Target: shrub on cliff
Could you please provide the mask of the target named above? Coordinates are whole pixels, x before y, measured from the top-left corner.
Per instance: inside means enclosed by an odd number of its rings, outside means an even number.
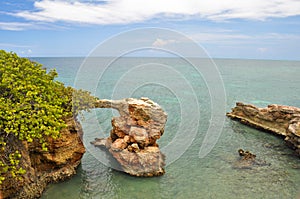
[[[76,116],[80,110],[86,110],[93,106],[95,98],[91,96],[89,92],[66,87],[61,83],[55,80],[57,73],[55,70],[46,71],[39,63],[33,62],[28,59],[18,57],[15,53],[10,53],[0,50],[0,153],[0,185],[4,179],[4,176],[19,177],[26,172],[19,163],[21,156],[20,151],[10,151],[8,145],[13,144],[7,139],[12,137],[25,142],[39,141],[43,150],[47,151],[47,144],[44,137],[51,136],[53,139],[59,137],[61,129],[66,127],[64,117]],[[77,96],[73,104],[72,102],[74,95]]]

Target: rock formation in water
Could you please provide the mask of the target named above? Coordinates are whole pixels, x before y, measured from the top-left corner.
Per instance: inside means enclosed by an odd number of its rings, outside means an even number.
[[[278,135],[283,136],[288,145],[295,149],[296,153],[300,156],[300,108],[288,106],[278,105],[273,104],[265,108],[259,108],[252,105],[242,103],[238,102],[231,112],[226,114],[228,117],[239,120],[241,122],[248,125],[277,134]]]
[[[127,173],[137,176],[155,176],[164,174],[164,155],[161,153],[156,141],[163,134],[167,116],[160,106],[147,98],[135,99],[129,99],[120,100],[100,100],[96,102],[95,108],[113,108],[119,110],[120,116],[112,119],[112,125],[111,136],[106,139],[96,139],[95,145],[105,145],[114,158],[121,164],[123,170]],[[48,184],[52,182],[57,182],[68,178],[74,175],[84,153],[85,149],[81,139],[83,134],[81,126],[73,117],[65,119],[68,127],[60,131],[60,137],[56,139],[46,138],[48,152],[43,151],[39,143],[35,142],[29,143],[21,141],[12,136],[7,137],[10,143],[15,143],[8,146],[7,150],[14,151],[18,150],[21,154],[20,164],[26,171],[22,180],[17,181],[13,178],[7,178],[0,186],[0,198],[36,198],[40,196]]]
[[[268,166],[271,165],[267,163],[263,160],[261,160],[257,159],[255,154],[253,154],[249,151],[244,151],[243,149],[239,149],[238,151],[239,155],[240,156],[238,160],[234,162],[233,167],[235,169],[253,169],[257,167],[264,166]]]
[[[162,154],[156,141],[158,139],[163,135],[165,124],[167,120],[167,115],[161,107],[156,103],[147,98],[136,99],[128,98],[129,99],[117,100],[99,100],[96,104],[96,108],[113,108],[118,110],[121,116],[112,118],[112,129],[108,138],[101,139],[97,138],[92,142],[95,146],[104,147],[108,150],[121,166],[123,171],[131,175],[138,176],[158,176],[164,174],[164,155]]]
[[[242,150],[244,149],[239,149],[238,152],[240,156],[241,158],[242,156],[242,160],[254,160],[256,157],[256,155],[251,153],[252,152],[246,151]]]
[[[61,130],[61,135],[58,139],[47,138],[48,148],[47,152],[41,150],[40,144],[34,142],[30,143],[22,142],[17,139],[11,140],[14,144],[9,147],[8,150],[18,150],[22,154],[22,158],[20,164],[25,168],[26,172],[23,179],[17,181],[13,178],[5,180],[1,186],[0,193],[1,198],[36,198],[40,196],[47,185],[52,182],[57,182],[68,178],[76,173],[75,169],[80,163],[81,158],[85,152],[85,149],[81,140],[82,132],[81,125],[73,118],[67,118],[66,120],[67,128]]]

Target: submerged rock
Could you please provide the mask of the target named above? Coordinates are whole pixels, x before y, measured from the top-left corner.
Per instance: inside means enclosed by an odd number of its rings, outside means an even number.
[[[167,120],[167,115],[161,107],[156,103],[147,98],[136,99],[128,98],[129,99],[117,100],[99,100],[96,104],[96,108],[113,108],[118,110],[121,116],[112,118],[112,129],[108,138],[104,139],[96,138],[94,142],[91,142],[94,146],[105,147],[120,164],[123,171],[131,175],[138,176],[156,176],[163,175],[165,172],[164,168],[165,164],[164,159],[164,155],[162,154],[156,141],[158,139],[163,135],[165,124]]]
[[[275,133],[277,135],[283,136],[288,145],[292,147],[300,157],[300,108],[289,106],[278,105],[274,104],[269,106],[265,108],[259,108],[252,105],[242,103],[238,102],[231,112],[226,115],[232,119],[236,119],[242,123],[264,130]]]
[[[239,149],[238,151],[240,156],[242,157],[242,160],[254,160],[256,157],[256,155],[251,153],[252,152],[246,151],[242,150],[244,149]]]
[[[251,153],[250,151],[244,151],[243,149],[239,149],[238,152],[240,157],[239,158],[235,163],[234,161],[233,168],[236,169],[253,169],[254,167],[261,166],[267,166],[271,165],[262,160],[256,159],[256,155]]]

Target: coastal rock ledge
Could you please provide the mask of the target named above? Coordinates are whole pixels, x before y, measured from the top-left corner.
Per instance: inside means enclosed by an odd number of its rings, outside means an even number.
[[[119,111],[120,117],[112,117],[112,129],[108,138],[96,138],[95,141],[91,142],[94,146],[103,147],[108,150],[121,166],[122,171],[134,176],[147,176],[147,177],[163,175],[165,172],[164,168],[165,164],[165,156],[162,154],[156,141],[158,139],[163,135],[165,124],[167,120],[167,115],[163,109],[158,104],[147,98],[143,98],[139,99],[135,99],[131,98],[119,100],[100,100],[96,103],[95,108],[113,108]]]
[[[232,119],[236,119],[242,123],[264,130],[274,133],[278,135],[283,136],[288,145],[293,148],[300,157],[300,108],[289,106],[280,105],[272,104],[265,108],[259,108],[249,104],[245,104],[238,102],[231,112],[226,115]]]
[[[48,151],[46,152],[42,150],[40,143],[35,141],[31,143],[23,142],[12,136],[8,137],[12,144],[6,149],[13,151],[18,150],[22,154],[22,158],[20,164],[26,171],[21,181],[14,178],[9,178],[0,185],[0,199],[4,198],[23,199],[39,198],[42,194],[48,184],[71,178],[76,173],[76,169],[80,163],[85,150],[81,137],[83,134],[82,128],[79,122],[72,117],[64,119],[68,127],[61,130],[59,138],[55,139],[47,137]]]

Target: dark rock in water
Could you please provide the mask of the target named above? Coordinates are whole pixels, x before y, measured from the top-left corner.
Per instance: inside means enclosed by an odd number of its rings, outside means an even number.
[[[265,162],[266,161],[256,159],[256,155],[248,151],[244,151],[243,149],[239,149],[238,152],[240,157],[239,158],[235,163],[234,161],[233,168],[236,169],[252,169],[259,166],[269,166],[271,165]]]
[[[242,160],[254,160],[256,157],[257,156],[248,151],[244,151],[243,149],[239,149],[238,151],[240,156],[242,157]]]
[[[273,104],[265,108],[258,108],[252,105],[242,103],[238,102],[231,112],[226,115],[232,119],[236,119],[242,123],[270,132],[277,134],[275,135],[283,136],[288,145],[293,148],[300,157],[300,108]]]
[[[167,115],[161,107],[156,103],[147,98],[138,99],[128,98],[129,99],[117,100],[99,100],[96,104],[96,108],[113,108],[118,110],[121,116],[112,118],[112,129],[108,138],[97,138],[91,143],[98,147],[105,147],[120,164],[123,171],[131,175],[138,176],[158,176],[164,174],[165,158],[163,154],[162,154],[156,141],[158,139],[163,135],[165,124],[167,120]]]

